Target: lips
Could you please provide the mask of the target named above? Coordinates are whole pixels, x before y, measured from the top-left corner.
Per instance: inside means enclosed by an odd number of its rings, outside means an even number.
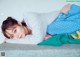
[[[22,35],[19,37],[22,38]]]
[[[19,39],[22,38],[22,35],[19,35],[18,39],[19,37]]]
[[[19,38],[24,38],[26,36],[22,34],[22,35],[19,36]]]

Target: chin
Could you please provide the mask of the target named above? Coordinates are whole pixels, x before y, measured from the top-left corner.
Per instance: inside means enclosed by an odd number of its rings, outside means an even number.
[[[26,37],[25,36],[25,34],[20,37],[22,38]]]

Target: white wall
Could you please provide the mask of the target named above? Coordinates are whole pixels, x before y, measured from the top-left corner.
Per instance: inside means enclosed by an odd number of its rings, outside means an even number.
[[[28,12],[41,12],[39,13],[45,12],[49,12],[61,9],[64,5],[68,3],[68,2],[65,1],[67,0],[0,0],[0,19],[5,19],[9,16],[11,16],[18,19],[22,19],[23,17],[23,13]],[[79,5],[80,5],[80,2],[74,2]],[[72,3],[72,2],[71,1],[71,3]]]

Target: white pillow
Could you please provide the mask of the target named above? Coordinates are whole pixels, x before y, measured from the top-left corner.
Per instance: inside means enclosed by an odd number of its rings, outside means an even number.
[[[24,14],[24,17],[26,18],[24,18],[27,23],[28,20],[28,24],[29,22],[31,27],[33,27],[31,29],[33,30],[33,34],[36,34],[38,31],[39,35],[40,33],[42,37],[45,37],[46,33],[47,26],[47,22],[45,20],[45,22],[41,19],[40,18],[40,14],[38,13],[30,12],[32,13],[28,12],[30,13]]]
[[[35,31],[33,31],[33,34],[37,35],[37,37],[40,37],[41,39],[37,39],[37,41],[39,41],[39,42],[42,41],[46,34],[47,25],[50,24],[53,20],[55,20],[56,17],[57,17],[57,15],[59,14],[59,11],[50,12],[50,13],[34,13],[33,11],[32,13],[26,13],[24,14],[24,19],[27,19],[25,21],[27,21],[26,23],[27,23],[28,26],[29,26],[29,28],[30,28]],[[25,38],[22,39],[16,39],[16,40],[10,39],[10,40],[8,39],[5,41],[9,43],[19,43],[19,44],[27,44],[28,42],[27,42],[28,40],[25,40]],[[37,43],[36,40],[35,43],[30,43],[30,44],[34,44]],[[30,26],[29,26],[29,23],[30,23]],[[33,24],[32,26],[31,24]],[[37,26],[37,28],[35,26]],[[37,30],[37,29],[39,29]],[[28,20],[27,20],[28,19]],[[28,21],[29,21],[29,22]],[[39,35],[38,35],[39,34]],[[33,39],[34,40],[34,39]]]
[[[3,22],[6,18],[6,16],[4,16],[4,15],[0,13],[0,44],[2,44],[5,40],[5,36],[3,35],[1,27]]]
[[[5,40],[5,38],[0,28],[0,44],[2,44]]]
[[[43,41],[43,38],[45,37],[46,34],[47,24],[45,25],[45,23],[41,19],[39,19],[39,15],[37,13],[26,13],[26,14],[24,14],[24,21],[26,21],[26,24],[28,25],[29,28],[32,30],[33,36],[35,36],[35,38],[32,39],[31,38],[29,39],[29,38],[26,38],[26,39],[25,38],[22,38],[22,39],[16,39],[15,41],[14,39],[8,39],[5,41],[9,43],[20,43],[21,44],[22,43],[22,44],[37,44],[39,42]],[[31,42],[28,41],[31,41]],[[31,25],[29,26],[29,25]],[[31,40],[30,40],[31,39]],[[33,41],[34,41],[34,42]],[[32,43],[31,43],[32,42]]]
[[[56,19],[57,15],[58,16],[60,12],[60,10],[55,11],[46,13],[40,13],[39,18],[43,20],[45,24],[46,21],[48,25],[49,24]]]

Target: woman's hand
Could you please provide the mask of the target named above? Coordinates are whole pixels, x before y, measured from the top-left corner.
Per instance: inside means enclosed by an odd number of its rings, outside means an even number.
[[[67,14],[68,10],[69,11],[71,4],[68,4],[64,6],[60,11],[61,12]]]
[[[52,35],[48,34],[44,37],[44,41],[45,40],[51,37],[51,36]]]

